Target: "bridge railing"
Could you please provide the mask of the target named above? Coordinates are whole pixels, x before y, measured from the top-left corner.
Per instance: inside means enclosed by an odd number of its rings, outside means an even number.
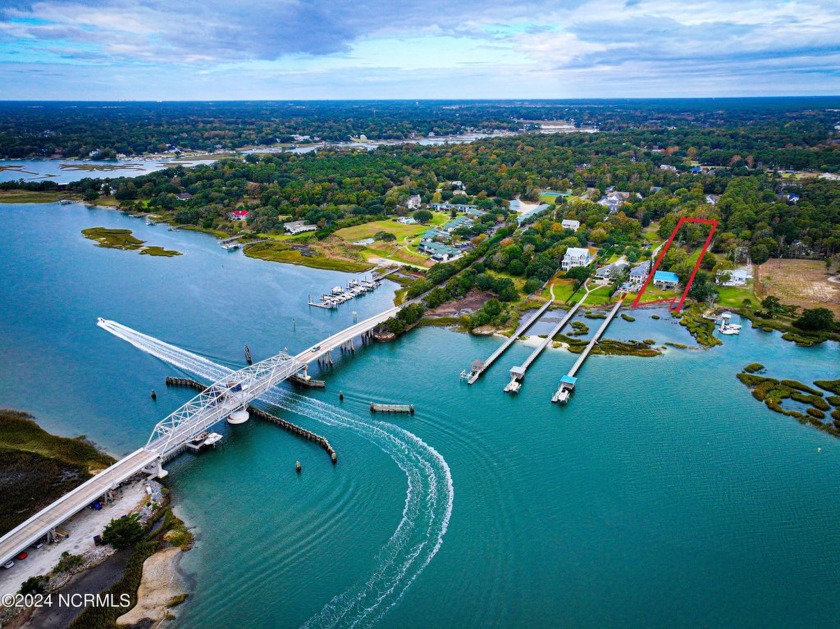
[[[234,411],[245,406],[252,400],[270,388],[297,372],[304,364],[284,352],[270,358],[229,374],[222,379],[212,384],[204,391],[162,420],[156,425],[146,445],[146,449],[156,452],[163,458],[182,447],[202,432]]]

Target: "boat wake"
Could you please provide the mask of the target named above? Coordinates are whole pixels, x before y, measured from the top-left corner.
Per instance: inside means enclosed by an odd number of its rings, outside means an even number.
[[[327,603],[324,608],[303,624],[306,628],[371,626],[382,618],[400,599],[437,553],[447,530],[453,506],[454,490],[449,466],[439,453],[417,436],[399,427],[384,422],[363,420],[358,416],[320,401],[275,387],[262,395],[260,401],[276,408],[301,415],[327,425],[345,428],[376,445],[389,455],[407,476],[407,491],[401,519],[397,529],[377,555],[373,572]],[[156,339],[115,322],[99,319],[98,326],[147,353],[209,381],[220,380],[233,371],[206,358]]]

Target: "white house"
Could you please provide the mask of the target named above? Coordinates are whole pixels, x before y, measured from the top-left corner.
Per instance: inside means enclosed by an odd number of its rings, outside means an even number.
[[[305,232],[317,230],[317,225],[311,224],[307,224],[303,221],[296,221],[284,223],[284,229],[291,234],[294,235]]]
[[[641,286],[649,275],[650,269],[650,262],[646,261],[630,270],[629,278],[629,282],[635,286]]]
[[[753,278],[750,269],[738,269],[730,271],[722,271],[717,274],[718,282],[725,286],[742,286],[746,285],[747,281]],[[729,279],[725,281],[721,281],[721,277],[726,274],[729,274]]]
[[[411,195],[406,202],[406,207],[410,209],[417,209],[420,207],[422,200],[420,195]]]
[[[578,230],[580,226],[580,222],[576,220],[564,219],[560,225],[565,229],[570,229],[574,231]]]
[[[567,271],[572,268],[577,267],[587,267],[591,260],[589,250],[585,248],[578,248],[570,247],[564,255],[561,267],[563,271]]]
[[[418,222],[412,217],[402,217],[398,219],[397,218],[397,222],[401,224],[410,225],[416,224]]]

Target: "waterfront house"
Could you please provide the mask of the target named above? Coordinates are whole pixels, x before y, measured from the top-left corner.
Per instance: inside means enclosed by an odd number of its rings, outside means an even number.
[[[575,267],[585,267],[590,263],[591,259],[589,250],[585,248],[578,248],[570,247],[567,251],[563,258],[561,268],[565,271]]]
[[[561,224],[564,229],[568,229],[572,230],[576,232],[580,227],[580,222],[576,220],[564,219]]]
[[[249,210],[233,210],[228,216],[233,220],[237,220],[242,221],[247,220],[249,214]]]
[[[305,232],[317,230],[317,225],[311,224],[307,224],[303,221],[294,221],[290,222],[284,223],[284,229],[291,234],[294,235]]]
[[[654,285],[664,289],[671,289],[676,287],[679,283],[679,277],[675,273],[667,271],[656,271],[653,280]]]
[[[596,278],[605,280],[616,279],[626,268],[628,264],[617,262],[612,264],[603,266],[597,269],[595,273]]]
[[[638,287],[642,285],[648,276],[650,271],[650,261],[646,261],[630,270],[629,278],[629,282],[633,285]]]
[[[718,283],[719,283],[725,286],[745,286],[748,280],[753,278],[750,269],[738,269],[730,271],[722,271],[717,274]],[[722,281],[722,279],[727,273],[729,277],[726,281]]]

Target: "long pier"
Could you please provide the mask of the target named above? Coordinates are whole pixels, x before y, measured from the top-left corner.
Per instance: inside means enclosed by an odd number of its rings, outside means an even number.
[[[552,402],[566,403],[575,387],[576,381],[576,374],[588,357],[590,353],[605,331],[623,304],[623,294],[617,302],[592,338],[583,352],[575,362],[567,374],[561,379],[561,383],[552,398]]]
[[[561,320],[538,345],[524,362],[520,366],[511,368],[511,380],[503,391],[517,393],[521,387],[526,371],[571,319],[580,307],[585,302],[585,297],[572,307]]]
[[[474,361],[467,382],[471,385],[519,338],[535,323],[539,320],[546,311],[552,304],[555,299],[551,298],[527,321],[521,325],[513,334],[484,361]]]

